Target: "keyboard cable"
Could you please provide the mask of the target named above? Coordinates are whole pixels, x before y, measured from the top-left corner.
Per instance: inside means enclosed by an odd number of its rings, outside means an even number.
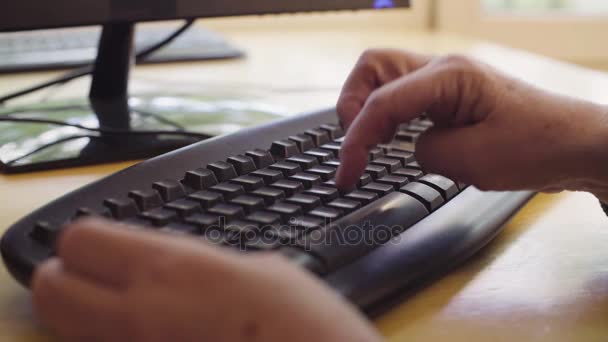
[[[135,109],[131,109],[135,112],[143,116],[151,116],[163,123],[175,127],[177,131],[161,130],[142,130],[138,131],[128,130],[118,130],[87,127],[79,124],[75,124],[56,120],[33,118],[17,118],[13,116],[21,111],[17,110],[4,114],[0,114],[0,122],[5,122],[39,124],[46,124],[60,126],[72,127],[91,132],[108,135],[157,136],[163,135],[189,137],[205,140],[214,137],[211,135],[185,131],[183,126],[155,114]],[[57,85],[63,85],[78,78],[92,74],[93,70],[93,65],[89,65],[75,70],[70,71],[59,77],[37,85],[0,97],[0,107],[8,101],[20,97]],[[135,58],[136,62],[140,62],[152,54],[170,43],[191,27],[195,21],[194,19],[187,19],[181,27],[162,40],[144,49],[136,54]],[[96,139],[101,139],[99,135],[89,134],[84,135],[82,134],[60,139],[51,143],[45,144],[26,154],[16,159],[5,163],[8,165],[13,164],[23,159],[47,149],[67,142],[83,138]],[[74,109],[70,107],[59,107],[54,110],[69,109]]]
[[[93,64],[85,67],[79,68],[68,72],[61,76],[34,86],[17,91],[0,97],[0,105],[4,105],[8,101],[57,85],[62,85],[78,78],[92,74],[94,69]],[[173,41],[192,26],[196,20],[193,19],[187,19],[182,26],[162,40],[136,53],[135,59],[136,63],[141,61]]]

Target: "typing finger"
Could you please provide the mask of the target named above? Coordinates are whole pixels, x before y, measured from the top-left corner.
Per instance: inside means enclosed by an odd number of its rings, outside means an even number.
[[[387,83],[391,82],[405,74],[421,67],[430,61],[430,57],[418,54],[389,49],[383,49],[381,50],[371,50],[364,53],[360,58],[344,85],[337,106],[337,111],[343,125],[348,128],[362,109],[370,95],[373,91]]]
[[[66,271],[59,259],[53,259],[38,267],[35,273],[32,284],[34,309],[38,318],[44,324],[64,339],[71,340],[100,340],[118,340],[114,333],[120,330],[119,325],[124,321],[120,312],[122,306],[118,292],[98,285],[83,278]]]

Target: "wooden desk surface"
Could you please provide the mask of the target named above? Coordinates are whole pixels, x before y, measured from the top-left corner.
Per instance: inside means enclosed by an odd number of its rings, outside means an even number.
[[[390,341],[470,340],[579,341],[608,341],[608,222],[596,200],[588,194],[567,193],[559,195],[539,195],[515,217],[498,239],[469,262],[423,290],[377,320],[378,326]],[[279,89],[309,89],[303,92],[277,91],[269,96],[258,99],[264,103],[283,107],[288,113],[325,107],[334,104],[340,86],[357,57],[365,48],[383,46],[404,48],[431,53],[462,52],[473,55],[538,85],[599,102],[605,101],[608,76],[517,51],[452,35],[411,31],[397,13],[321,15],[309,17],[211,20],[206,25],[223,33],[248,51],[249,58],[241,61],[183,64],[138,68],[134,74],[134,91],[145,86],[175,82],[198,84],[202,91],[211,85],[246,85]],[[0,176],[0,233],[17,219],[54,198],[129,165],[122,164],[13,176]],[[0,266],[0,341],[36,341],[50,339],[32,320],[28,291],[22,288]],[[47,78],[55,73],[37,73],[0,77],[0,93]],[[66,87],[57,96],[86,96],[86,79]],[[317,92],[309,90],[315,88],[325,89]]]

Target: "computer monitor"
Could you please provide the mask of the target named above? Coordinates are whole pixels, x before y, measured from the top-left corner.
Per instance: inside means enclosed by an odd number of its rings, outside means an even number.
[[[103,25],[89,96],[89,102],[103,132],[86,144],[75,157],[52,157],[48,160],[29,160],[20,157],[18,162],[3,160],[0,155],[0,168],[5,172],[21,172],[61,167],[85,165],[151,157],[196,142],[197,138],[187,137],[178,139],[141,134],[123,134],[131,129],[131,112],[128,101],[128,80],[132,57],[132,48],[134,24],[138,22],[178,19],[320,11],[368,9],[379,9],[410,6],[410,0],[257,0],[253,1],[233,0],[56,0],[52,1],[21,0],[7,2],[0,13],[0,32],[89,25]]]

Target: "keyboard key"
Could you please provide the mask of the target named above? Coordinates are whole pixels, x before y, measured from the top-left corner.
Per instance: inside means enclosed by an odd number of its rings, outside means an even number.
[[[301,169],[306,169],[311,168],[319,164],[319,163],[316,157],[301,154],[287,159],[285,160],[288,162],[300,165]]]
[[[418,170],[405,168],[406,169],[401,169],[394,172],[393,171],[393,175],[407,177],[410,181],[414,181],[420,178],[424,175],[422,171]]]
[[[380,146],[385,150],[386,153],[390,153],[390,151],[396,150],[414,153],[416,149],[415,144],[401,141],[397,140],[395,140],[385,145]]]
[[[361,202],[342,198],[338,199],[331,202],[326,206],[334,208],[347,212],[351,212],[361,207]]]
[[[371,164],[373,165],[368,165],[365,170],[365,172],[371,176],[374,180],[377,179],[387,176],[388,174],[386,167],[379,165],[375,165]]]
[[[396,136],[396,140],[402,141],[410,143],[416,143],[420,135],[420,133],[416,133],[400,131],[401,132],[398,132]]]
[[[171,233],[177,233],[191,235],[199,235],[202,233],[202,229],[200,227],[190,224],[178,222],[171,222],[161,229],[161,231],[163,231]]]
[[[244,187],[247,192],[250,192],[258,189],[264,186],[264,181],[262,178],[251,176],[242,176],[229,181],[232,183],[240,185]]]
[[[368,174],[366,173],[361,176],[359,180],[358,185],[360,187],[364,186],[372,182],[373,181],[372,177]]]
[[[409,195],[415,198],[420,201],[426,206],[429,211],[433,211],[440,207],[444,202],[444,201],[440,193],[436,190],[428,186],[428,185],[416,182],[413,182],[400,189],[400,191]]]
[[[259,236],[245,242],[245,249],[248,251],[272,251],[277,249],[281,247],[282,245],[279,239],[275,237],[267,237]]]
[[[441,193],[441,194],[445,200],[450,200],[460,192],[455,182],[445,177],[439,175],[433,174],[428,174],[418,180],[419,182],[430,186]]]
[[[215,162],[207,165],[207,169],[211,170],[215,175],[219,182],[224,182],[234,178],[239,177],[233,165],[227,162],[219,161],[220,162]]]
[[[379,148],[373,148],[369,153],[369,161],[384,157],[385,155],[385,153],[383,149]]]
[[[406,132],[417,133],[423,133],[427,131],[428,129],[428,127],[421,125],[415,124],[411,124],[405,128]]]
[[[290,180],[281,180],[277,182],[276,182],[271,185],[272,187],[277,188],[285,192],[286,196],[288,197],[292,196],[296,193],[300,192],[305,189],[304,188],[303,184],[301,182]]]
[[[139,210],[143,211],[162,206],[164,202],[163,201],[159,193],[154,190],[151,189],[147,190],[139,190],[130,192],[128,196],[135,201],[136,205],[138,206]]]
[[[332,180],[327,181],[322,184],[324,186],[333,187],[333,188],[337,187],[336,180],[334,179],[330,179]]]
[[[226,232],[222,229],[221,229],[216,225],[212,225],[203,231],[202,240],[210,244],[223,247],[228,246],[235,246],[235,245]]]
[[[349,194],[345,195],[345,198],[356,201],[357,201],[363,204],[361,205],[366,205],[378,199],[379,197],[377,193],[357,190],[355,191],[354,191]]]
[[[183,181],[185,185],[196,190],[200,190],[205,189],[218,184],[217,180],[214,173],[207,169],[201,168],[196,170],[187,172]]]
[[[287,224],[282,224],[284,225],[279,225],[275,226],[267,231],[267,235],[278,239],[278,240],[287,242],[296,240],[302,236],[303,232],[295,227],[291,225]]]
[[[298,194],[293,196],[286,199],[285,202],[303,207],[304,211],[309,211],[316,207],[321,205],[321,200],[319,197],[308,195]]]
[[[303,192],[303,194],[308,195],[319,197],[323,203],[326,203],[331,201],[337,198],[339,194],[337,190],[338,189],[320,186],[315,186]]]
[[[306,151],[304,154],[307,155],[312,156],[317,158],[320,163],[322,163],[330,160],[334,158],[334,154],[330,151],[325,150],[317,148]]]
[[[220,219],[220,224],[222,221],[227,222],[233,219],[237,219],[243,217],[245,213],[244,209],[240,206],[229,204],[218,204],[208,210],[208,213],[214,215],[218,216]]]
[[[173,210],[177,212],[181,217],[186,217],[198,213],[202,212],[202,206],[197,202],[192,200],[186,199],[181,199],[176,201],[168,203],[165,206],[166,209]]]
[[[209,208],[224,201],[223,195],[220,193],[209,191],[200,191],[189,195],[188,198],[192,200],[197,202],[205,209]]]
[[[85,217],[102,217],[111,218],[111,214],[109,210],[102,210],[100,211],[91,209],[91,208],[84,207],[78,209],[73,219],[77,219]],[[161,204],[162,206],[162,202],[161,200]]]
[[[205,232],[208,228],[212,228],[219,229],[219,219],[216,215],[202,214],[196,214],[185,219],[186,223],[199,227],[201,230],[201,232]]]
[[[111,213],[113,218],[120,220],[136,216],[139,212],[138,208],[135,202],[131,199],[119,199],[113,198],[111,199],[106,199],[103,204],[109,209]]]
[[[329,143],[321,146],[321,149],[329,151],[333,153],[335,157],[339,157],[340,152],[341,148],[341,144],[339,143]]]
[[[265,204],[264,199],[262,198],[245,195],[242,195],[232,200],[230,203],[241,206],[245,209],[246,212],[250,213],[263,208]]]
[[[167,180],[163,181],[157,182],[153,184],[153,188],[158,191],[162,198],[166,202],[170,202],[176,200],[185,196],[186,192],[182,184],[179,182],[171,180]]]
[[[282,171],[265,168],[251,173],[250,176],[252,176],[262,178],[265,184],[271,184],[281,179],[283,179],[283,173]]]
[[[392,151],[385,156],[388,158],[390,158],[399,160],[403,166],[407,165],[407,164],[415,161],[415,158],[413,153],[402,151]]]
[[[389,175],[384,177],[377,180],[375,180],[379,183],[387,184],[392,186],[397,189],[409,183],[409,179],[406,177],[393,175]]]
[[[309,215],[317,217],[328,220],[335,220],[341,217],[343,212],[339,210],[334,208],[324,207],[319,207],[307,213],[309,214]]]
[[[33,240],[46,245],[53,245],[59,236],[62,229],[61,225],[54,225],[48,222],[41,221],[36,223],[30,235]]]
[[[146,220],[153,224],[154,226],[161,227],[166,225],[170,222],[178,219],[178,214],[176,211],[163,208],[158,208],[143,212],[139,216],[139,218]]]
[[[238,240],[239,243],[243,244],[250,238],[255,238],[258,234],[259,230],[259,226],[255,223],[239,220],[234,220],[225,225],[225,232],[227,233],[227,237],[231,240]]]
[[[265,187],[250,193],[250,195],[259,197],[263,198],[266,204],[267,205],[271,205],[277,201],[285,198],[285,193],[283,190],[275,188],[267,187]]]
[[[335,177],[336,173],[336,169],[334,168],[329,167],[325,166],[316,166],[307,170],[306,169],[306,173],[313,174],[320,176],[323,181],[326,181],[331,179]]]
[[[245,220],[260,224],[262,228],[271,226],[280,223],[282,217],[278,214],[266,211],[258,211],[251,214],[245,218]]]
[[[121,221],[121,223],[124,223],[129,228],[134,228],[147,229],[153,226],[149,220],[147,220],[137,217],[132,217]]]
[[[293,142],[298,146],[299,150],[303,152],[312,149],[316,147],[311,137],[304,134],[303,134],[298,135],[289,137],[289,140]]]
[[[325,220],[321,218],[306,215],[300,216],[292,218],[288,224],[299,232],[296,233],[299,235],[303,234],[307,234],[312,231],[317,230],[325,226]]]
[[[296,155],[300,153],[298,146],[294,142],[287,140],[277,141],[273,142],[270,151],[272,155],[280,159],[284,159],[289,158]]]
[[[412,121],[412,123],[423,127],[426,127],[427,129],[434,126],[434,124],[431,120],[424,118],[420,118]]]
[[[390,185],[378,183],[373,182],[359,189],[368,192],[372,192],[377,194],[381,197],[393,191],[394,187]]]
[[[321,177],[317,175],[308,173],[299,173],[295,175],[290,177],[289,180],[290,180],[302,183],[306,189],[310,188],[315,185],[319,185],[322,181]]]
[[[280,171],[284,174],[285,178],[293,175],[301,171],[302,171],[302,169],[299,164],[292,163],[283,161],[284,162],[279,162],[274,164],[270,166],[271,169]]]
[[[269,151],[264,150],[260,149],[256,149],[251,151],[246,152],[246,155],[250,157],[254,160],[255,164],[259,170],[260,169],[265,168],[275,163],[274,159]]]
[[[418,162],[411,162],[406,165],[406,168],[408,168],[423,171],[421,166],[420,166]]]
[[[227,183],[221,183],[217,185],[210,188],[211,191],[221,193],[226,200],[231,200],[245,193],[243,186],[237,184]]]
[[[376,202],[373,206],[369,206],[359,209],[358,215],[348,215],[334,225],[320,231],[325,236],[315,237],[314,241],[302,240],[302,248],[307,248],[311,254],[319,257],[327,267],[326,271],[330,272],[350,263],[367,254],[379,246],[384,244],[394,237],[392,229],[380,240],[380,235],[372,231],[381,227],[401,227],[400,231],[406,230],[427,216],[428,212],[424,205],[417,200],[402,193],[394,192]],[[327,244],[326,241],[339,232],[353,226],[359,227],[361,236],[374,236],[373,243],[361,243]],[[365,217],[365,224],[360,224],[361,217]],[[377,208],[385,208],[380,210]]]
[[[341,126],[340,126],[336,124],[325,124],[320,126],[320,129],[325,131],[328,132],[332,140],[335,140],[340,138],[344,136],[344,131]]]
[[[267,208],[268,211],[281,215],[283,220],[288,220],[291,218],[301,214],[302,213],[302,209],[300,206],[283,202],[279,202]]]
[[[335,159],[328,161],[323,163],[324,166],[332,167],[337,168],[340,166],[340,161]]]
[[[238,156],[228,157],[227,162],[233,165],[237,173],[242,176],[254,171],[257,169],[256,165],[253,159],[250,157],[242,155],[236,155]]]
[[[393,159],[384,157],[372,161],[371,164],[376,165],[378,165],[386,167],[389,172],[391,173],[401,168],[402,168],[401,162],[397,159]]]
[[[319,147],[331,141],[331,137],[330,137],[328,132],[320,129],[313,129],[305,131],[305,134],[311,137],[315,146]]]

